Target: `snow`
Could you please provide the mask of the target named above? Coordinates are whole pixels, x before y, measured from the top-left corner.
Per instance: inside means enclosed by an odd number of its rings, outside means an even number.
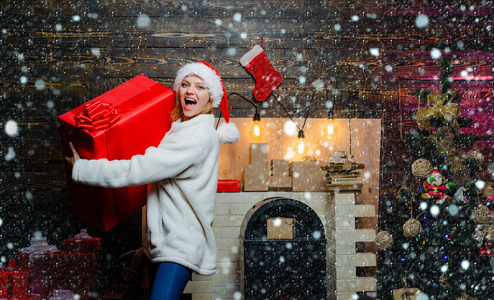
[[[239,13],[235,13],[233,16],[233,20],[237,22],[241,22],[242,18],[242,15]]]
[[[286,121],[284,125],[284,132],[287,136],[292,137],[297,135],[298,134],[298,130],[297,126],[294,122],[290,120],[291,121]]]
[[[463,260],[461,263],[461,267],[465,270],[467,270],[470,266],[470,262],[467,260]]]
[[[434,59],[439,59],[441,56],[441,51],[439,49],[435,48],[434,47],[431,51],[431,57]]]
[[[151,25],[151,19],[148,15],[144,14],[141,14],[137,19],[137,24],[138,28],[145,28]]]
[[[429,19],[428,16],[421,14],[419,15],[418,15],[415,21],[415,26],[416,24],[417,28],[423,28],[428,27],[429,23]]]
[[[35,86],[37,90],[44,90],[46,86],[46,84],[44,80],[40,79],[38,79],[37,81],[36,79]]]
[[[431,205],[430,213],[434,216],[438,216],[440,212],[440,210],[439,206],[435,205],[433,205],[432,207]]]
[[[6,122],[5,126],[5,130],[6,134],[12,137],[14,137],[18,136],[19,132],[19,129],[16,121],[12,120],[10,120]]]

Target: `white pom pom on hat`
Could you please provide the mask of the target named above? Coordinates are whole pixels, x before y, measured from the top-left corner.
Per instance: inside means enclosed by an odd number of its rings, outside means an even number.
[[[222,123],[217,129],[219,141],[223,143],[232,143],[238,141],[240,137],[238,129],[234,123],[229,122],[229,110],[226,91],[219,73],[215,68],[205,62],[201,62],[197,63],[187,63],[178,70],[173,87],[174,91],[178,95],[182,81],[186,76],[195,75],[201,78],[208,89],[212,99],[214,108],[220,107],[221,111],[226,123]]]

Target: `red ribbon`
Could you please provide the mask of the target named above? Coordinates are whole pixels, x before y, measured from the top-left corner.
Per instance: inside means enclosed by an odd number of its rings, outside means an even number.
[[[98,130],[103,130],[108,128],[115,124],[121,117],[116,110],[112,105],[107,103],[103,103],[99,100],[95,100],[84,104],[84,109],[75,117],[76,123],[76,127],[89,130],[89,131]]]

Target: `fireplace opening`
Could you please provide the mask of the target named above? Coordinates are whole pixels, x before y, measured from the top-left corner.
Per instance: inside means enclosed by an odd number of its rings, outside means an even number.
[[[244,299],[326,299],[326,239],[323,225],[317,214],[308,205],[296,200],[278,197],[274,197],[263,200],[252,207],[245,216],[241,230],[241,243],[243,268],[242,283]]]

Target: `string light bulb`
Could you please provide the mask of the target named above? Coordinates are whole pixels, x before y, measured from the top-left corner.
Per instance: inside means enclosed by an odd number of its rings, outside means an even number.
[[[336,130],[337,128],[334,119],[334,114],[332,110],[329,110],[328,113],[328,117],[327,128],[326,132],[329,137],[333,136],[336,134]]]
[[[245,101],[253,105],[255,109],[255,112],[253,118],[253,124],[250,126],[249,131],[249,136],[255,141],[260,142],[261,139],[264,133],[264,130],[260,123],[261,118],[260,117],[259,108],[258,104],[248,99],[242,95],[234,92],[232,92],[227,96],[228,100],[231,96],[235,95],[238,96]]]
[[[304,134],[303,130],[299,130],[298,137],[298,143],[297,147],[298,151],[299,154],[303,154],[305,150],[304,138]]]
[[[260,122],[261,119],[259,113],[256,111],[253,118],[253,123],[250,128],[249,130],[249,134],[252,139],[259,141],[262,137],[264,133],[264,130]]]

